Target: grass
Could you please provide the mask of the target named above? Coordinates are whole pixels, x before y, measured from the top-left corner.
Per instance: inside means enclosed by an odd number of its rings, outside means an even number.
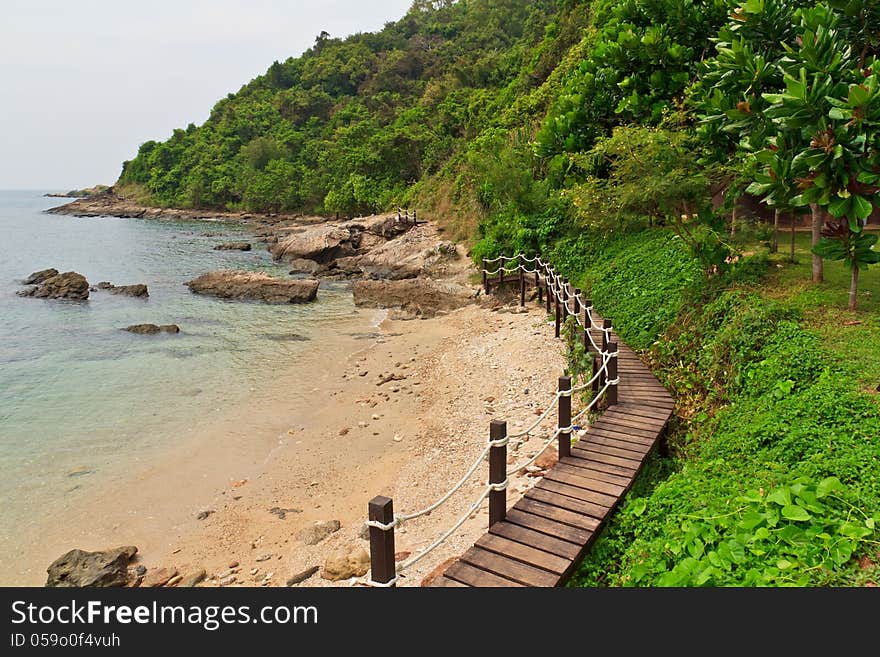
[[[818,334],[826,348],[842,361],[859,381],[864,391],[877,392],[880,385],[880,265],[861,271],[857,312],[847,311],[850,272],[841,262],[824,261],[824,282],[814,285],[810,279],[811,272],[810,233],[800,232],[796,234],[795,252],[795,263],[789,262],[788,244],[786,240],[784,252],[771,255],[771,275],[762,292],[764,297],[783,301],[803,312],[803,326]]]

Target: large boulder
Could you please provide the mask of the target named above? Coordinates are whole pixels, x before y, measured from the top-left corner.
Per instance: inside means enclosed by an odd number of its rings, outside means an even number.
[[[75,272],[66,272],[45,278],[42,282],[35,286],[19,292],[19,296],[54,299],[85,300],[89,298],[89,284],[85,277]]]
[[[355,247],[352,243],[352,233],[349,229],[325,225],[304,228],[280,238],[278,242],[270,247],[270,252],[276,260],[285,259],[289,260],[306,259],[324,264],[341,257],[349,256],[355,254]]]
[[[398,308],[412,316],[431,317],[451,311],[474,302],[477,293],[472,289],[458,284],[421,278],[400,280],[367,280],[357,281],[353,287],[354,304],[361,306],[384,308]]]
[[[78,549],[72,550],[61,556],[47,568],[48,576],[45,587],[122,587],[128,583],[128,563],[137,552],[137,546],[124,546],[104,551],[89,552]]]
[[[59,274],[58,270],[53,268],[42,270],[33,273],[23,281],[23,285],[35,285],[43,283],[46,280]]]
[[[372,249],[361,258],[358,265],[364,276],[373,279],[387,279],[396,280],[412,278],[431,274],[434,269],[443,262],[458,257],[454,247],[450,249],[447,243],[437,241],[437,237],[426,230],[416,229]]]
[[[228,299],[248,299],[277,304],[284,303],[302,303],[315,301],[319,285],[319,281],[306,279],[284,279],[276,278],[264,273],[229,270],[210,272],[188,282],[188,286],[194,293],[210,295]]]

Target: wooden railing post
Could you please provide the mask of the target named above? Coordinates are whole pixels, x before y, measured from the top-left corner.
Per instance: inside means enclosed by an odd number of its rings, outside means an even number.
[[[482,259],[482,281],[484,289],[485,294],[489,294],[489,285],[487,271],[487,263],[486,259]]]
[[[580,301],[579,296],[581,293],[581,289],[576,288],[573,290],[574,308],[573,315],[577,318],[580,314]]]
[[[504,282],[505,266],[506,260],[504,256],[502,255],[499,260],[499,291]]]
[[[609,381],[615,381],[618,377],[618,342],[611,342],[608,346],[611,353],[611,356],[608,362],[608,368],[607,373]],[[606,393],[606,398],[608,405],[614,405],[618,403],[618,384],[608,385]]]
[[[565,392],[570,393],[559,397],[558,410],[558,429],[567,429],[571,424],[571,399],[570,392],[572,388],[572,379],[569,375],[558,378],[558,389],[560,393]],[[571,431],[560,431],[558,438],[558,457],[560,460],[571,455]]]
[[[559,296],[558,279],[555,288],[554,294],[555,310],[555,337],[559,339],[560,335],[561,305]]]
[[[525,267],[524,254],[519,252],[518,257],[519,283],[520,285],[520,307],[524,307],[525,303],[525,273],[524,271]]]
[[[542,293],[542,289],[540,285],[540,277],[537,263],[536,261],[535,282],[535,287],[537,295],[537,300],[539,305],[543,303]]]
[[[386,529],[370,526],[369,531],[370,542],[371,580],[382,585],[391,581],[396,577],[394,526]],[[393,522],[394,518],[392,499],[384,496],[376,496],[369,502],[368,511],[369,520],[378,522],[387,525]]]
[[[489,454],[489,484],[503,484],[507,479],[506,471],[507,465],[507,450],[506,445],[492,445]],[[489,494],[489,527],[506,518],[506,489],[492,490]],[[501,441],[507,437],[507,425],[506,421],[493,420],[490,424],[490,442]]]
[[[564,323],[568,315],[568,310],[567,306],[568,298],[568,283],[567,279],[562,279],[561,292],[561,300],[560,304],[562,309],[562,323]]]
[[[583,344],[585,353],[589,353],[591,350],[590,334],[589,333],[592,327],[589,309],[591,307],[592,303],[590,299],[586,299],[584,302],[584,306],[583,310],[584,314],[584,323]]]
[[[592,386],[593,398],[600,391],[600,382],[601,376],[597,376],[601,366],[601,356],[595,353],[592,357],[592,377],[593,381]]]
[[[413,225],[417,225],[418,221],[417,218],[416,209],[413,209],[412,217],[413,221]]]
[[[545,272],[545,286],[546,298],[545,296],[546,304],[546,312],[548,315],[551,311],[551,284],[550,280],[551,274],[549,268]]]
[[[608,335],[610,331],[606,330],[602,331],[601,345],[603,353],[608,351]],[[604,329],[611,329],[613,325],[611,319],[604,319],[602,327]]]

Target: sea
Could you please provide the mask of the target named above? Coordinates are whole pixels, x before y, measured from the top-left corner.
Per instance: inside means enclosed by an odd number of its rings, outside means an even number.
[[[68,199],[46,198],[43,191],[0,191],[0,498],[0,560],[28,549],[16,543],[17,537],[38,537],[41,523],[57,522],[68,505],[83,503],[83,490],[101,490],[101,481],[116,480],[172,445],[213,412],[245,403],[270,383],[279,366],[289,371],[306,354],[323,359],[328,365],[345,356],[325,347],[334,333],[370,338],[380,320],[378,312],[356,309],[347,283],[322,281],[316,303],[297,305],[269,305],[257,302],[229,301],[191,293],[184,283],[207,271],[230,268],[288,276],[288,269],[272,260],[264,244],[254,242],[252,252],[218,251],[212,247],[229,240],[248,240],[244,227],[224,221],[188,221],[106,217],[82,218],[44,213]],[[82,273],[92,285],[104,280],[119,285],[146,283],[149,298],[131,298],[96,289],[85,302],[24,298],[16,295],[29,273],[48,268]],[[178,324],[180,334],[136,335],[121,329],[139,323]]]

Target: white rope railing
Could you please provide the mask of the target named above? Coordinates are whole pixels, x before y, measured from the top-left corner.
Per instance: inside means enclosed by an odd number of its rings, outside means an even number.
[[[592,328],[602,331],[605,345],[611,342],[611,328],[598,325],[592,314],[593,306],[586,303],[579,292],[575,293],[550,264],[546,263],[537,255],[531,258],[521,254],[512,257],[500,255],[495,258],[483,260],[484,283],[486,278],[509,273],[538,274],[534,284],[540,285],[539,278],[543,276],[544,285],[554,298],[577,322],[600,357],[601,363],[596,367],[591,378],[576,386],[557,391],[548,405],[532,423],[520,430],[489,441],[467,470],[463,477],[442,496],[429,505],[415,512],[394,514],[389,522],[367,520],[366,526],[384,531],[390,531],[406,522],[429,514],[447,502],[469,481],[494,448],[506,446],[510,440],[528,435],[542,424],[559,405],[560,400],[592,387],[604,378],[604,385],[592,395],[592,399],[569,420],[567,427],[557,427],[536,452],[526,462],[506,469],[504,481],[486,483],[479,497],[449,529],[417,554],[394,566],[394,575],[388,582],[375,582],[370,571],[364,584],[376,587],[390,587],[396,584],[400,573],[425,557],[444,542],[468,519],[493,492],[507,490],[511,476],[534,464],[552,443],[565,434],[570,435],[578,428],[577,421],[596,406],[611,387],[619,384],[619,376],[609,380],[609,363],[619,354],[600,347],[592,336]],[[486,264],[500,263],[496,270],[487,270]],[[508,270],[507,263],[514,261],[517,266]],[[535,263],[533,270],[526,267],[525,263]],[[584,309],[584,321],[580,316],[579,308]],[[570,306],[574,300],[575,310]]]

